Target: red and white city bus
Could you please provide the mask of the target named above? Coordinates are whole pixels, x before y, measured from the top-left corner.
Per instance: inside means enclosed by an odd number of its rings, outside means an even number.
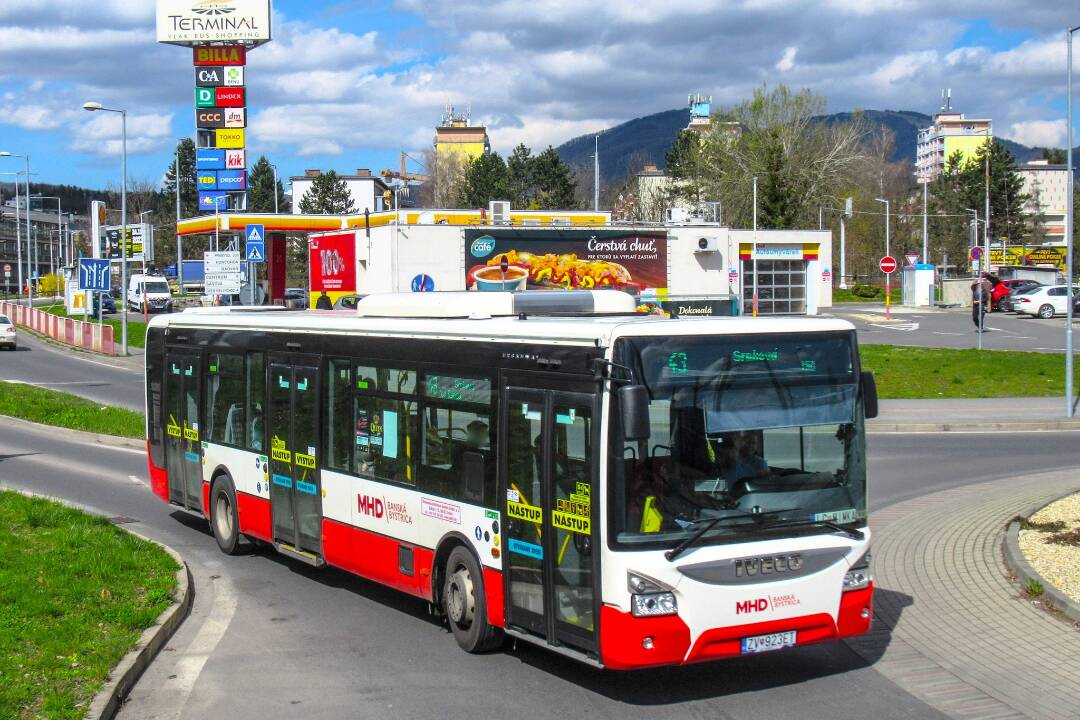
[[[877,413],[873,377],[860,371],[854,328],[842,320],[801,318],[667,318],[636,315],[632,297],[616,291],[591,292],[431,293],[368,296],[354,313],[231,308],[192,310],[153,319],[146,341],[147,435],[152,488],[165,502],[206,516],[222,551],[232,554],[249,540],[269,545],[300,562],[334,566],[427,600],[443,611],[460,646],[471,653],[496,647],[505,636],[530,641],[594,665],[622,669],[681,664],[742,655],[865,633],[871,625],[873,587],[869,569],[864,419]]]

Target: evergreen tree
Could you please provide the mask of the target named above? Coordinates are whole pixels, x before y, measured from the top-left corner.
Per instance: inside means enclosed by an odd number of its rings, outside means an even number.
[[[990,233],[992,241],[997,242],[1004,238],[1015,244],[1024,234],[1026,222],[1023,211],[1031,198],[1023,191],[1024,183],[1013,157],[1001,142],[995,139],[989,143],[990,176],[989,181],[990,209]],[[966,163],[960,175],[961,187],[969,208],[978,209],[981,220],[984,215],[986,188],[985,166],[987,153],[987,143],[977,149],[975,156]]]
[[[536,193],[533,204],[536,209],[575,209],[575,193],[576,183],[571,170],[561,159],[553,147],[549,147],[534,158],[532,162]]]
[[[788,164],[785,160],[784,151],[779,135],[775,132],[769,132],[762,140],[763,171],[758,180],[759,196],[758,226],[767,229],[788,229],[797,227],[799,207],[794,201],[800,194],[790,173]]]
[[[507,186],[508,192],[507,199],[509,199],[513,207],[523,209],[529,208],[535,190],[534,173],[534,163],[535,159],[531,154],[531,150],[523,144],[519,144],[512,152],[506,161],[508,176]]]
[[[278,210],[288,212],[282,183],[278,180],[275,187],[274,173],[273,168],[265,156],[261,156],[251,169],[248,180],[248,207],[251,212],[266,213],[273,213],[275,208],[274,193],[277,192]]]
[[[665,174],[677,180],[689,180],[696,176],[697,166],[701,151],[701,142],[700,137],[695,131],[687,130],[681,130],[675,141],[665,154]]]
[[[340,178],[335,171],[331,170],[315,178],[310,189],[300,201],[299,208],[304,214],[350,214],[356,212],[354,201],[344,179]]]
[[[180,168],[180,207],[181,218],[187,218],[194,217],[198,212],[198,194],[195,175],[195,143],[189,138],[184,138],[178,144]],[[165,175],[163,194],[162,213],[175,221],[176,193],[176,159],[175,155]]]
[[[481,154],[472,160],[466,167],[459,192],[459,204],[464,207],[487,207],[488,203],[494,200],[505,200],[509,197],[508,182],[508,172],[506,164],[496,152]]]
[[[1065,164],[1067,160],[1066,150],[1059,148],[1042,148],[1042,158],[1052,164]]]

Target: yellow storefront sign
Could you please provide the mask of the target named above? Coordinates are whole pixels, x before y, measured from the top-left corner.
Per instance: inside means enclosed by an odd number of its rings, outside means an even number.
[[[236,128],[215,129],[215,148],[236,149],[245,147],[245,130]]]

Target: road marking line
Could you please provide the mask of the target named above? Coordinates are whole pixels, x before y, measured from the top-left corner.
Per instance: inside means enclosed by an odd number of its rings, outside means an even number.
[[[145,482],[139,478],[133,475],[128,475],[129,479],[135,484],[141,485],[145,485]]]
[[[100,386],[112,385],[111,381],[101,380],[75,381],[51,382],[37,382],[29,380],[5,379],[4,382],[15,384],[25,384],[38,387],[53,386],[72,386],[77,385]]]
[[[966,335],[970,333],[954,332],[933,331],[933,334],[939,335],[960,336]]]
[[[50,347],[49,344],[38,340],[38,343],[42,349],[77,360],[124,372],[135,374],[141,374],[139,370],[126,368],[118,365],[94,360],[87,358],[81,357],[77,354],[70,354],[63,350],[56,348]]]

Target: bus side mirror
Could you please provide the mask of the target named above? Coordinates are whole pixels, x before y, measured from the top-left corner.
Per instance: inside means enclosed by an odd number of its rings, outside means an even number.
[[[646,440],[650,437],[649,396],[647,388],[642,385],[626,385],[619,388],[617,393],[621,414],[623,436],[626,441],[639,441]]]
[[[877,418],[879,410],[878,396],[875,377],[871,371],[862,371],[860,375],[860,383],[863,397],[864,409],[864,415],[866,419]]]

